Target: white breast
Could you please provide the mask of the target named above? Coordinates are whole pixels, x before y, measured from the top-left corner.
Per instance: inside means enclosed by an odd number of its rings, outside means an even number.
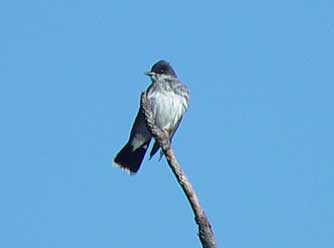
[[[151,104],[154,117],[155,117],[156,124],[159,128],[170,131],[172,130],[183,115],[186,110],[187,106],[187,102],[185,98],[179,95],[178,95],[173,91],[169,91],[164,90],[155,92],[149,96],[149,100]]]

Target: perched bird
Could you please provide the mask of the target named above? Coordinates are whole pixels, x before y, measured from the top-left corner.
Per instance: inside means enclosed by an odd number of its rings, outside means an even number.
[[[145,73],[145,75],[149,76],[152,82],[146,91],[148,103],[152,111],[155,124],[161,129],[167,131],[171,140],[177,129],[188,106],[189,96],[188,88],[178,80],[175,72],[169,63],[163,60],[161,60],[152,66],[151,71]],[[121,168],[130,174],[134,174],[138,171],[152,138],[150,133],[146,126],[144,115],[140,107],[131,131],[129,139],[127,143],[116,156],[113,161],[114,166]],[[156,141],[150,153],[150,159],[160,148]]]

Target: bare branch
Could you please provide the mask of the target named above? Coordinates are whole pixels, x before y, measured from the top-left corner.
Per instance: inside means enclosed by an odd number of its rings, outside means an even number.
[[[141,95],[141,107],[143,112],[145,116],[146,123],[149,130],[152,135],[159,144],[166,158],[168,163],[174,174],[178,182],[182,188],[190,204],[195,216],[195,221],[198,226],[199,233],[198,234],[203,248],[215,248],[216,244],[213,232],[210,224],[204,212],[201,207],[198,199],[192,186],[179,165],[175,157],[170,145],[170,141],[168,133],[160,129],[155,125],[155,121],[153,117],[153,114],[149,106],[146,94],[144,91]]]

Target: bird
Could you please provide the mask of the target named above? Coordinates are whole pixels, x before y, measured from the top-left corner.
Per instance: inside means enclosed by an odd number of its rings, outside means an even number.
[[[166,132],[169,136],[170,141],[171,141],[182,120],[184,113],[187,111],[189,102],[189,91],[188,87],[179,81],[175,72],[171,65],[166,60],[160,60],[152,66],[150,71],[144,73],[151,78],[151,83],[145,92],[147,97],[148,103],[153,115],[153,118],[157,127]],[[147,128],[144,114],[140,106],[129,136],[128,142],[125,145],[117,154],[113,160],[113,165],[122,169],[132,176],[137,173],[143,160],[152,138],[151,134]],[[150,160],[156,153],[160,147],[156,140],[150,153]],[[161,160],[162,153],[160,153],[160,158]]]

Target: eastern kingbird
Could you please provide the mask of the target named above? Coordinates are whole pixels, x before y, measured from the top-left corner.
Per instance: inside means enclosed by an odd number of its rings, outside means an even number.
[[[153,65],[150,71],[145,73],[145,75],[149,76],[152,82],[146,91],[147,97],[156,125],[161,129],[167,131],[171,140],[177,129],[188,106],[189,96],[189,89],[178,80],[175,72],[168,62],[162,60]],[[146,126],[145,118],[140,107],[131,131],[128,142],[116,156],[113,161],[114,165],[121,168],[130,174],[134,174],[138,171],[150,142],[152,137]],[[159,144],[155,142],[150,153],[150,159],[160,149]]]

